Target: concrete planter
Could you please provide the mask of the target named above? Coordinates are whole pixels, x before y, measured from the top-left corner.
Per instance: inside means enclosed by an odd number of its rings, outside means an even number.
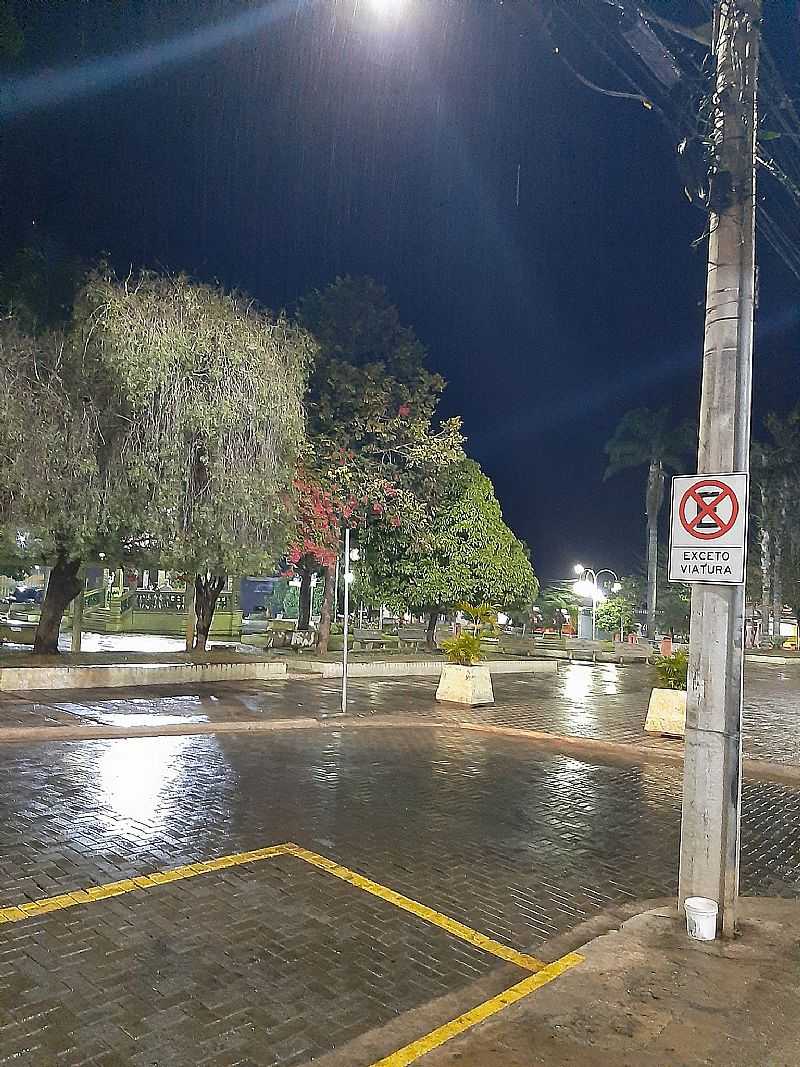
[[[680,690],[653,688],[651,695],[644,730],[648,732],[677,737],[683,737],[685,733],[686,711],[686,690]]]
[[[442,670],[436,696],[437,701],[457,703],[473,706],[494,703],[490,669],[488,664],[465,666],[454,664],[445,664]]]

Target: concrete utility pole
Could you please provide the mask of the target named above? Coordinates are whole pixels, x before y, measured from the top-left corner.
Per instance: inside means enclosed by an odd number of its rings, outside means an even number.
[[[713,127],[714,150],[698,467],[698,474],[749,471],[753,328],[755,284],[755,196],[756,90],[762,0],[718,0],[715,6],[714,45],[716,64]],[[741,727],[745,586],[694,585],[692,596],[679,889],[679,904],[688,896],[708,896],[719,903],[718,934],[733,936],[739,873],[741,776]]]

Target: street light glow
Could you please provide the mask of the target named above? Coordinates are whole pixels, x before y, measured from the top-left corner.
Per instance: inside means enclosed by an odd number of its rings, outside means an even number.
[[[384,19],[398,19],[402,13],[406,5],[406,0],[368,0],[369,6],[375,14]]]
[[[580,575],[584,573],[585,567],[580,563],[576,563],[573,569],[575,574]]]

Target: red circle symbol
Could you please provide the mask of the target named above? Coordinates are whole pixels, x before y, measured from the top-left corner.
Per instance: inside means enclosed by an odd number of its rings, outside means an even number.
[[[715,479],[704,479],[691,486],[682,497],[679,507],[679,515],[682,526],[694,537],[703,540],[714,540],[729,532],[733,528],[739,513],[739,504],[736,495],[730,486]],[[687,506],[692,503],[696,504],[696,514],[692,517],[687,516]]]

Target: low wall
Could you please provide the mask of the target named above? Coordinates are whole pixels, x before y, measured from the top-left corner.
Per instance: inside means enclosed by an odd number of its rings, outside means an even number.
[[[348,662],[348,678],[363,677],[440,676],[444,662],[437,660],[403,661],[386,660],[367,662],[352,661]],[[555,660],[509,660],[489,662],[491,674],[512,673],[536,673],[555,674],[559,668]],[[284,661],[291,672],[314,674],[323,678],[342,677],[342,662],[326,662],[303,657],[287,657]]]
[[[71,665],[39,666],[12,666],[0,668],[0,691],[53,690],[137,686],[234,682],[249,680],[262,680],[286,675],[286,662],[262,661],[249,661],[194,663],[119,663],[107,666]]]

